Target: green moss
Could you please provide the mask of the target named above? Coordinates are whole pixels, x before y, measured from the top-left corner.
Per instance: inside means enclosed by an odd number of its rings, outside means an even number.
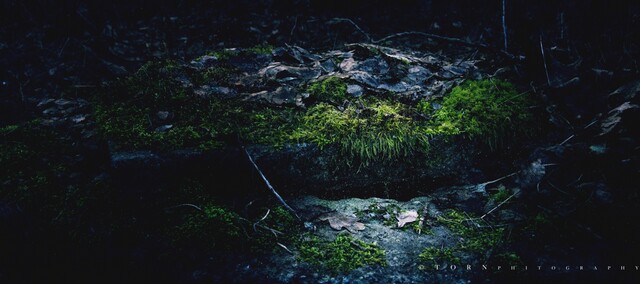
[[[497,192],[490,196],[492,197],[489,197],[497,203],[500,203],[504,201],[512,195],[511,191],[503,187],[500,187]]]
[[[237,56],[240,55],[240,51],[233,49],[221,49],[223,50],[214,51],[209,53],[209,55],[214,56],[219,60],[221,61],[225,61]]]
[[[381,222],[386,226],[395,227],[397,223],[397,217],[401,210],[399,206],[395,204],[388,204],[372,203],[365,210],[359,211],[355,213],[359,218],[364,219],[372,219],[377,220]]]
[[[322,266],[335,273],[345,273],[355,269],[369,265],[379,265],[386,266],[385,252],[375,244],[370,244],[354,238],[350,234],[343,233],[338,235],[334,241],[327,243],[314,236],[307,236],[305,240],[299,244],[298,249],[302,260],[309,263]]]
[[[450,248],[446,248],[426,247],[419,255],[419,260],[423,262],[427,262],[433,265],[442,265],[447,264],[452,265],[456,265],[461,263],[460,258],[456,254],[455,249]]]
[[[3,187],[0,191],[0,198],[6,198],[30,209],[45,211],[55,210],[61,201],[61,194],[64,190],[57,177],[67,170],[66,161],[63,156],[71,151],[70,145],[65,144],[55,131],[40,125],[38,120],[18,125],[11,125],[0,128],[0,183]]]
[[[505,81],[490,79],[478,81],[468,81],[452,89],[451,93],[443,99],[441,108],[434,113],[434,128],[439,132],[454,134],[462,134],[470,138],[479,138],[484,140],[490,147],[494,148],[513,131],[518,132],[524,131],[523,124],[531,119],[528,109],[530,103],[525,94],[518,94],[513,85]]]
[[[420,217],[421,216],[418,216],[418,220],[415,221],[404,225],[401,229],[405,231],[409,231],[410,230],[416,233],[428,235],[432,235],[433,233],[434,232],[430,228],[424,229],[424,224],[421,225],[419,221]]]
[[[174,233],[174,238],[179,244],[200,245],[213,249],[221,249],[225,250],[238,249],[242,249],[242,243],[246,240],[241,230],[240,218],[236,213],[215,204],[210,203],[202,207],[202,211],[195,210],[191,213],[187,215],[183,222],[176,227]]]
[[[310,84],[307,90],[315,100],[305,111],[288,107],[269,107],[235,99],[205,98],[196,95],[174,78],[186,77],[197,84],[207,82],[225,85],[236,72],[231,66],[222,65],[210,68],[203,72],[193,74],[175,61],[161,61],[147,64],[132,76],[118,81],[98,96],[95,108],[95,118],[103,137],[114,142],[115,148],[128,149],[150,149],[164,151],[183,148],[195,148],[206,150],[223,147],[230,137],[237,137],[246,143],[263,144],[278,147],[294,143],[312,143],[322,148],[332,146],[340,150],[340,157],[348,163],[368,165],[372,162],[391,161],[419,153],[428,154],[430,147],[429,140],[434,135],[446,136],[464,134],[470,137],[492,137],[489,145],[495,145],[497,140],[491,133],[496,134],[507,125],[526,119],[521,96],[515,95],[510,84],[499,81],[483,81],[468,83],[456,88],[442,101],[442,108],[435,110],[431,107],[432,102],[423,101],[415,105],[407,105],[388,98],[365,97],[356,100],[347,95],[345,81],[337,77],[330,77]],[[171,121],[158,121],[157,116],[158,111],[168,111],[173,115]],[[159,126],[172,125],[168,131],[157,131]]]
[[[498,254],[491,259],[491,263],[495,263],[496,265],[509,266],[516,266],[522,268],[524,267],[524,263],[521,258],[517,253],[513,252],[504,252]]]
[[[458,244],[457,249],[477,253],[485,252],[501,243],[504,235],[504,228],[494,228],[488,227],[484,228],[480,228],[474,225],[479,219],[455,210],[450,210],[442,216],[437,217],[437,221],[447,227],[453,233],[461,237],[463,241]]]
[[[215,66],[208,68],[203,72],[194,75],[194,83],[199,84],[197,85],[210,84],[226,86],[230,85],[230,81],[233,75],[239,71],[231,67],[225,66]]]
[[[327,145],[338,145],[344,154],[351,159],[359,159],[364,165],[371,161],[390,160],[412,154],[417,150],[423,150],[428,149],[428,136],[424,131],[421,124],[409,117],[407,107],[399,103],[375,99],[362,101],[365,108],[359,107],[355,104],[350,104],[342,111],[330,104],[320,103],[310,108],[305,114],[292,136],[295,140],[313,143],[322,148]]]
[[[266,44],[260,44],[258,45],[257,45],[248,49],[248,51],[254,54],[260,55],[267,54],[271,54],[274,48],[272,45]]]
[[[347,85],[344,80],[338,77],[330,77],[320,81],[314,82],[309,85],[306,92],[309,93],[311,98],[321,101],[335,103],[340,104],[344,101],[348,99],[347,92]]]

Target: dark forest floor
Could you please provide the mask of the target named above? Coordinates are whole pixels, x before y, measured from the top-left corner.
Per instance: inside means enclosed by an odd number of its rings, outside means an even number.
[[[0,16],[0,121],[2,176],[0,180],[0,283],[33,283],[57,279],[69,282],[248,282],[357,283],[393,281],[404,282],[438,281],[447,283],[478,282],[604,282],[634,283],[639,278],[638,217],[640,169],[638,121],[640,38],[640,7],[628,0],[612,5],[601,1],[544,1],[533,4],[514,0],[508,11],[509,48],[503,53],[499,2],[469,4],[464,1],[349,1],[289,1],[180,1],[150,4],[145,1],[112,1],[108,3],[79,3],[72,1],[2,1]],[[474,48],[484,55],[483,71],[492,70],[536,96],[542,105],[534,110],[542,118],[538,135],[521,144],[522,153],[488,153],[474,161],[477,170],[451,183],[429,183],[425,188],[394,195],[384,182],[377,184],[372,194],[357,192],[328,193],[325,201],[286,189],[286,177],[277,177],[278,171],[265,166],[294,208],[306,214],[304,225],[293,220],[269,194],[236,145],[205,157],[191,157],[157,171],[155,155],[136,160],[136,153],[115,153],[111,142],[101,138],[94,125],[95,94],[119,78],[129,77],[148,62],[173,60],[182,64],[230,48],[248,49],[299,46],[315,54],[345,49],[345,43],[374,43],[406,51],[431,53],[448,58],[475,58]],[[388,250],[388,267],[368,266],[348,272],[332,270],[329,264],[314,264],[314,246],[346,235],[357,236],[346,241],[361,250],[374,242]],[[430,228],[431,234],[393,228],[381,216],[409,211],[434,217],[421,228]],[[481,270],[431,271],[432,255],[436,262],[496,266],[502,263],[527,265],[531,271],[513,273]],[[358,216],[368,229],[338,233],[317,215],[331,210],[346,216]],[[401,253],[423,244],[441,248],[414,261]],[[469,240],[482,243],[482,253],[472,253],[464,249],[448,254],[457,244],[470,245]],[[514,171],[520,175],[478,191],[478,185]],[[377,41],[387,36],[413,30],[432,35],[413,34]],[[268,165],[285,168],[274,155],[261,161]],[[504,235],[497,244],[490,239],[495,225]],[[498,206],[488,221],[477,217]],[[514,195],[506,205],[498,205],[509,193]],[[223,162],[210,166],[209,157]],[[474,230],[484,222],[491,228]],[[400,246],[414,238],[414,246]],[[237,241],[247,235],[251,242]],[[275,227],[286,236],[272,232]],[[421,252],[409,251],[413,258]]]

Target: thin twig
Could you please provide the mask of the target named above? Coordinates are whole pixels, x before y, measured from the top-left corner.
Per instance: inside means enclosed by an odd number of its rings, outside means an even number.
[[[278,242],[276,242],[276,244],[288,252],[293,255],[294,253],[285,246],[282,244]]]
[[[254,231],[257,231],[256,226],[261,222],[265,220],[268,216],[270,212],[270,209],[267,209],[267,211],[265,215],[259,220],[253,224],[253,227]]]
[[[590,127],[596,123],[597,122],[599,121],[596,119],[594,120],[583,128],[584,129],[586,129]]]
[[[421,36],[433,39],[454,43],[460,44],[464,46],[479,48],[487,50],[496,50],[488,45],[484,44],[471,42],[467,41],[457,38],[448,37],[432,34],[421,32],[410,31],[408,32],[403,32],[390,35],[378,40],[372,40],[371,42],[376,44],[384,42],[391,39],[399,37],[412,36]],[[503,50],[501,50],[498,52],[515,61],[518,57]]]
[[[507,51],[507,46],[508,48],[507,41],[507,34],[506,15],[506,0],[503,0],[502,3],[502,21],[504,40],[504,50]]]
[[[298,18],[298,16],[296,16],[294,22],[294,24],[290,32],[290,37],[289,42],[291,42],[293,38],[294,32],[297,26]]]
[[[166,208],[167,209],[172,209],[182,207],[190,207],[196,209],[200,211],[202,211],[202,209],[198,206],[193,204],[187,203],[183,204],[181,204],[174,206]]]
[[[67,37],[66,40],[62,46],[58,53],[58,55],[59,59],[62,55],[64,51],[64,50],[68,43],[70,39],[71,38]]]
[[[246,155],[249,160],[261,177],[267,186],[281,203],[282,203],[284,207],[294,214],[294,215],[297,219],[301,220],[301,219],[297,214],[295,210],[288,205],[282,197],[281,197],[270,183],[266,177],[250,155],[246,148],[242,147]]]
[[[559,144],[557,145],[560,146],[561,146],[575,137],[575,135],[572,135]]]
[[[520,172],[518,171],[507,175],[491,181],[485,182],[477,185],[482,185],[486,186],[486,185],[494,183],[502,180],[515,175]]]
[[[500,203],[495,207],[486,213],[482,216],[480,218],[482,219],[493,212],[497,209],[503,205],[519,193],[520,193],[520,190],[516,190],[513,194],[506,199]]]
[[[264,225],[259,224],[255,224],[255,226],[269,231],[277,238],[278,236],[278,234],[283,235],[284,235],[284,233],[275,229],[269,227]],[[239,219],[248,223],[252,223],[251,221],[245,218],[239,217]]]
[[[368,33],[364,32],[357,24],[350,19],[346,18],[333,18],[332,21],[335,22],[347,22],[351,24],[361,33],[366,37],[368,42],[372,42],[372,38],[370,37]]]
[[[540,35],[540,48],[543,61],[544,65],[547,82],[548,86],[552,87],[551,86],[551,83],[549,74],[545,57],[544,48],[542,39],[542,35]]]

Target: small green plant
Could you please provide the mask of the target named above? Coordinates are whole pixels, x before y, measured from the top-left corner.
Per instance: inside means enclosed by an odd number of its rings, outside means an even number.
[[[386,266],[386,260],[384,251],[376,245],[367,243],[357,239],[346,233],[342,233],[337,235],[333,242],[324,242],[317,237],[307,235],[305,240],[300,243],[298,247],[301,259],[311,264],[323,266],[333,273],[345,273],[355,269],[369,265],[377,265]]]

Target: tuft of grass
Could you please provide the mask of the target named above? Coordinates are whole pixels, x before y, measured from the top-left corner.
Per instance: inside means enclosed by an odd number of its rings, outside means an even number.
[[[293,133],[292,138],[298,141],[312,142],[322,148],[328,145],[338,145],[344,154],[351,159],[357,159],[366,164],[372,161],[390,160],[411,155],[416,151],[428,149],[428,135],[424,131],[421,124],[408,116],[406,107],[400,103],[375,99],[362,101],[362,107],[355,104],[350,104],[343,110],[326,103],[320,103],[310,108],[301,119],[300,123]]]

